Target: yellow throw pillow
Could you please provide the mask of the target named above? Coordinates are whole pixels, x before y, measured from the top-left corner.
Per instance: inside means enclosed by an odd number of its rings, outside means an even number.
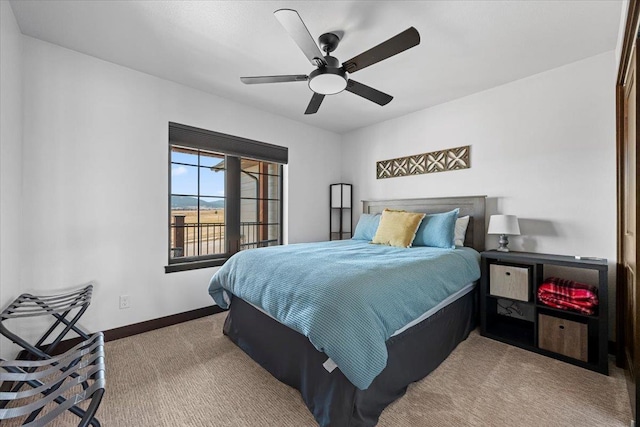
[[[382,213],[379,225],[375,235],[371,243],[406,248],[410,247],[420,224],[425,215],[424,213],[415,213],[389,209],[385,209]]]

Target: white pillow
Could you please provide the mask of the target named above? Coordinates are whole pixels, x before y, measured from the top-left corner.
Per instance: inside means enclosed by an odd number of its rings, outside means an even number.
[[[468,215],[461,217],[457,218],[455,225],[454,240],[454,244],[457,246],[464,246],[464,241],[466,232],[469,222],[470,217]]]

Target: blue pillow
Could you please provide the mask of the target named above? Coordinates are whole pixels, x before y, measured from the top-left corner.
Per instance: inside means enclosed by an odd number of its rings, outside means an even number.
[[[449,212],[436,214],[429,214],[424,217],[417,231],[412,246],[426,246],[451,249],[455,247],[454,241],[455,229],[455,224],[460,210],[457,208]]]
[[[381,214],[361,214],[360,218],[356,226],[354,234],[352,238],[356,240],[365,240],[369,241],[373,240],[380,222]]]

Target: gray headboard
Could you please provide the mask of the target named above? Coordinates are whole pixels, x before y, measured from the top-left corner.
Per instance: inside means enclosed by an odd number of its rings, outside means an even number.
[[[460,209],[459,216],[470,215],[470,220],[465,237],[465,245],[473,248],[480,252],[485,250],[485,206],[486,196],[470,196],[466,197],[424,198],[369,201],[363,201],[363,213],[380,213],[385,208],[405,210],[413,212],[430,213],[439,213],[449,211],[456,208]]]

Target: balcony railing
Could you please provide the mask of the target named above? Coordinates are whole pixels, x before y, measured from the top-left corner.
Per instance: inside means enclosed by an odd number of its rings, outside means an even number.
[[[170,225],[171,231],[171,258],[192,257],[221,254],[226,254],[225,223],[184,223],[184,219],[179,216],[174,216],[174,222]],[[275,224],[267,224],[256,222],[240,222],[240,229],[241,237],[240,246],[240,250],[268,246],[278,243],[278,239],[259,239],[261,229]]]

